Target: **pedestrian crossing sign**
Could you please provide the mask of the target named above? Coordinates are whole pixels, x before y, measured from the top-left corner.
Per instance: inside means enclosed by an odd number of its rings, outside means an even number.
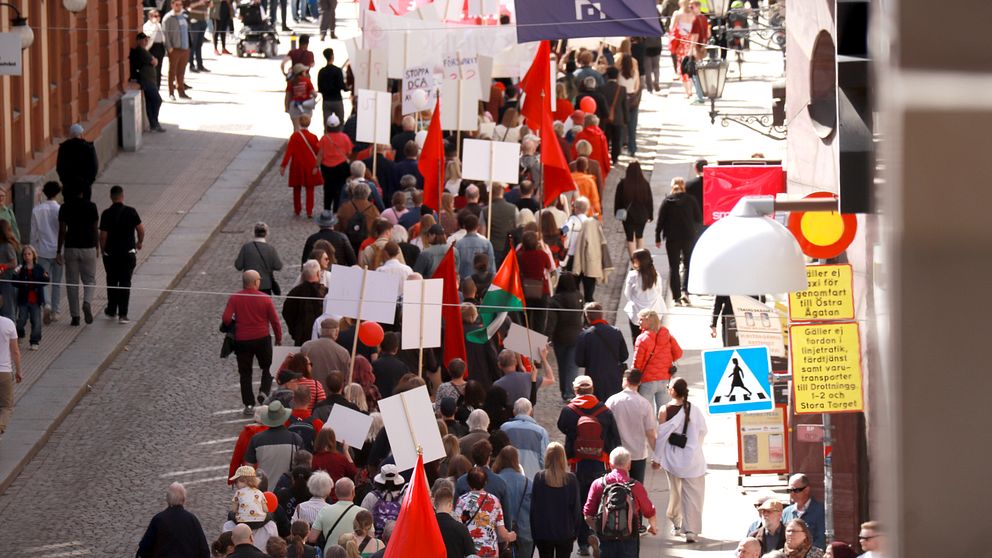
[[[702,356],[709,414],[725,414],[747,412],[770,411],[774,409],[774,402],[771,393],[769,377],[771,369],[769,349],[763,345],[750,347],[730,347],[722,349],[703,351]]]

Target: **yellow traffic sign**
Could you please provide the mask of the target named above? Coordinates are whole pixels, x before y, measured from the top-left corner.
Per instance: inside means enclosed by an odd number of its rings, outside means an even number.
[[[859,412],[864,409],[859,328],[856,322],[826,324],[800,324],[790,326],[790,351],[792,364],[794,407],[796,414]]]
[[[851,264],[834,264],[830,265],[810,265],[806,267],[809,286],[806,290],[789,293],[789,317],[792,322],[829,321],[853,320],[855,316],[853,289],[853,274]]]

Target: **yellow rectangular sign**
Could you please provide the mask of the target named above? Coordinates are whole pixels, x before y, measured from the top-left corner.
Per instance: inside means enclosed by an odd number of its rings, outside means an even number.
[[[737,413],[738,441],[738,470],[741,475],[788,473],[788,441],[786,421],[786,406],[778,405],[773,411],[765,412]]]
[[[853,320],[855,316],[853,289],[853,274],[851,265],[847,264],[830,265],[808,265],[806,268],[809,286],[806,290],[789,293],[789,321],[798,322]]]
[[[794,325],[790,326],[790,341],[795,414],[858,412],[864,409],[859,329],[857,323]]]

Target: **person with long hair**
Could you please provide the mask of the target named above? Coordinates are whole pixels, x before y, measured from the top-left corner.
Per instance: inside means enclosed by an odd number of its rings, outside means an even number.
[[[785,543],[783,551],[788,558],[824,558],[824,550],[814,546],[812,542],[813,538],[809,528],[805,521],[801,519],[794,519],[786,523],[785,528]]]
[[[447,191],[442,193],[441,200],[441,209],[439,215],[439,223],[443,228],[445,235],[449,236],[459,230],[459,226],[455,206],[455,195]]]
[[[361,558],[367,558],[386,547],[384,543],[375,537],[375,533],[373,517],[370,511],[362,509],[356,516],[353,522],[353,527],[357,545],[357,549]]]
[[[536,331],[543,331],[547,313],[546,309],[551,295],[550,273],[554,270],[554,264],[549,255],[540,244],[537,233],[532,231],[527,231],[522,234],[521,248],[517,254],[519,268],[525,297],[530,328]]]
[[[683,534],[687,543],[695,542],[701,527],[705,487],[706,460],[703,451],[704,440],[708,431],[702,410],[688,402],[689,389],[685,379],[676,376],[670,381],[668,392],[672,400],[658,412],[659,429],[652,464],[653,469],[663,468],[668,476],[670,495],[666,515],[672,521],[675,532]],[[673,443],[680,437],[672,438],[673,434],[681,435],[685,435],[680,444]]]
[[[558,442],[551,442],[545,452],[545,468],[534,476],[531,501],[530,518],[531,535],[540,558],[570,558],[574,544],[577,527],[582,520],[582,501],[579,492],[579,483],[575,475],[569,470],[564,446]]]
[[[22,252],[22,264],[15,269],[14,278],[17,282],[17,299],[18,315],[16,323],[16,329],[19,338],[23,338],[25,334],[25,327],[29,318],[31,323],[30,350],[38,350],[42,334],[42,310],[45,304],[45,286],[49,281],[48,273],[38,262],[37,252],[32,245],[24,245]]]
[[[234,28],[233,23],[233,19],[235,11],[233,6],[231,0],[210,0],[209,16],[213,23],[213,44],[216,56],[233,54],[226,47],[226,40],[229,33],[233,36]],[[222,48],[218,51],[218,39]]]
[[[326,471],[331,477],[334,482],[343,477],[354,479],[357,474],[357,469],[353,462],[346,444],[344,448],[338,449],[336,433],[330,426],[324,426],[318,434],[314,446],[314,452],[312,467],[314,471],[321,470]]]
[[[509,530],[517,533],[517,539],[515,543],[515,554],[519,556],[532,556],[534,548],[534,543],[531,536],[530,517],[530,512],[532,505],[532,491],[533,485],[528,477],[523,474],[519,459],[519,452],[514,446],[508,445],[500,449],[494,461],[492,471],[506,482],[506,499],[504,503],[504,518]]]
[[[628,318],[632,341],[636,339],[641,332],[639,313],[643,310],[649,309],[654,310],[660,315],[667,310],[664,299],[664,293],[659,275],[656,270],[651,253],[644,248],[636,250],[632,255],[631,260],[632,269],[628,272],[624,286],[624,297],[628,300],[623,309]]]
[[[633,256],[635,251],[644,248],[643,235],[646,223],[653,219],[653,197],[650,184],[644,175],[638,161],[632,161],[626,169],[624,178],[619,181],[616,189],[614,201],[614,212],[618,220],[622,221],[629,255]]]
[[[315,558],[317,555],[317,547],[305,543],[309,532],[309,523],[301,520],[295,520],[291,525],[291,532],[285,539],[288,549],[287,554],[287,558]]]
[[[362,413],[368,413],[369,409],[364,389],[360,384],[353,382],[345,386],[343,393],[345,399],[356,406]]]
[[[663,236],[665,241],[665,247],[669,265],[670,287],[675,304],[687,306],[691,303],[683,288],[687,286],[692,249],[696,238],[696,224],[702,221],[698,205],[685,191],[685,180],[681,177],[674,177],[671,183],[671,192],[660,205],[655,226],[655,245],[660,249]],[[680,275],[680,267],[684,263],[684,270]]]
[[[683,351],[669,330],[661,324],[661,319],[658,313],[650,308],[639,311],[639,324],[641,330],[634,343],[634,361],[633,368],[641,370],[644,374],[638,392],[650,402],[655,410],[662,406],[666,398],[666,383],[671,379],[674,362],[681,358]]]
[[[692,76],[688,68],[683,66],[683,62],[687,57],[694,58],[695,46],[699,41],[699,35],[692,32],[695,16],[690,6],[690,0],[679,0],[679,8],[672,16],[670,26],[670,49],[676,65],[676,72],[682,82],[686,99],[691,98],[693,93],[693,85]]]
[[[619,48],[615,63],[619,71],[618,84],[626,89],[628,114],[626,128],[627,135],[626,142],[629,155],[634,158],[636,151],[636,132],[642,88],[640,69],[636,60],[631,53],[631,39],[624,39]]]

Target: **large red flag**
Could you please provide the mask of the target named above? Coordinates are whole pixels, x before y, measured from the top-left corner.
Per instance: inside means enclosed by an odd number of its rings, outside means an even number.
[[[542,113],[547,106],[549,111],[552,92],[550,85],[550,41],[542,41],[530,68],[519,84],[526,95],[520,112],[526,119],[527,126],[531,129],[535,130],[543,127]]]
[[[440,530],[427,486],[422,454],[418,460],[411,479],[411,485],[404,497],[394,530],[385,551],[384,558],[446,558],[447,552]]]
[[[418,160],[418,168],[424,180],[424,204],[439,212],[441,205],[441,192],[444,186],[444,164],[445,160],[443,136],[440,121],[440,98],[438,98],[435,109],[430,122],[426,138]]]
[[[459,358],[467,362],[464,328],[461,315],[459,293],[458,295],[459,280],[454,257],[454,246],[452,245],[447,252],[431,278],[444,280],[443,291],[442,323],[444,324],[443,353],[443,365],[447,366],[453,358]]]
[[[567,162],[552,125],[550,108],[543,112],[543,125],[540,129],[542,173],[542,186],[544,193],[544,207],[553,204],[560,194],[577,189]]]

